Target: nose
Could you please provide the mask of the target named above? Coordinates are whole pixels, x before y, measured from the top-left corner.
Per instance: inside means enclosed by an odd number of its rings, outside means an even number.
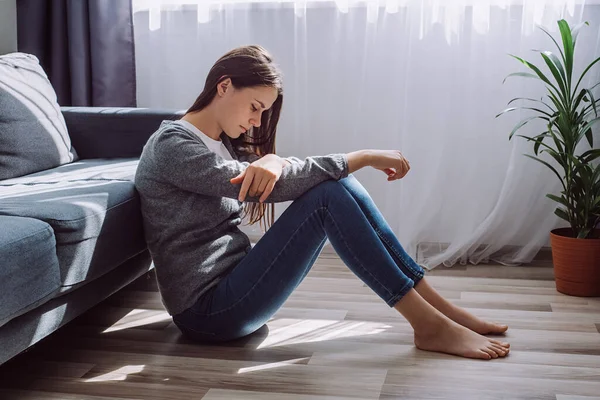
[[[250,119],[250,124],[255,127],[257,128],[260,127],[261,123],[260,124],[260,119],[257,119],[254,118]]]

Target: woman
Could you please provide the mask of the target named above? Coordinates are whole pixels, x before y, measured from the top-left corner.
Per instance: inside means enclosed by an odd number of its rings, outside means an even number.
[[[181,120],[163,122],[144,147],[135,180],[141,199],[147,241],[154,263],[163,303],[182,333],[198,341],[219,342],[240,338],[255,331],[267,322],[304,278],[319,255],[327,238],[346,265],[391,307],[399,311],[414,328],[414,343],[419,349],[448,353],[471,358],[491,359],[508,355],[510,345],[481,335],[503,333],[508,326],[483,321],[441,297],[424,278],[424,270],[408,256],[364,188],[350,173],[368,166],[386,172],[388,182],[403,178],[409,170],[409,164],[399,151],[368,150],[299,159],[295,157],[281,158],[275,155],[275,135],[283,100],[281,74],[266,51],[258,46],[246,46],[232,50],[219,59],[209,72],[203,91]],[[241,215],[243,201],[248,202],[245,212],[251,215],[251,223],[264,219],[267,203],[271,203],[271,224],[273,217],[273,202],[294,201],[254,247],[238,226],[246,214]]]

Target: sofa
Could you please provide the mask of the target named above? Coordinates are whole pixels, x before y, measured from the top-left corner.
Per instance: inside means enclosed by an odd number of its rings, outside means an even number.
[[[139,156],[146,141],[164,119],[177,119],[182,113],[131,108],[61,107],[56,103],[56,95],[45,73],[34,56],[21,53],[0,56],[0,365],[17,355],[153,268],[145,242],[139,200],[133,181]]]

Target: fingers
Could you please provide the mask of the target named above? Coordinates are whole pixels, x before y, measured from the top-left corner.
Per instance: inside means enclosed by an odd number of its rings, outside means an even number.
[[[249,190],[249,194],[253,197],[258,195],[263,192],[265,187],[268,182],[268,178],[267,178],[263,175],[256,173],[254,177],[253,181]]]
[[[237,176],[233,178],[230,179],[230,182],[233,184],[241,183],[246,171],[245,170]]]
[[[259,200],[261,203],[264,202],[271,193],[273,190],[276,183],[276,179],[273,179],[269,181],[265,189],[265,190]]]
[[[238,200],[243,202],[244,201],[254,177],[255,174],[253,169],[247,168],[245,172],[246,172],[243,183],[242,184],[238,198]]]
[[[256,196],[257,196],[265,192],[266,189],[271,180],[275,179],[271,177],[263,177],[263,178],[260,184],[257,193],[256,191]]]
[[[277,181],[277,177],[267,173],[262,173],[251,168],[247,168],[245,171],[245,175],[242,184],[238,198],[239,201],[244,201],[247,195],[254,197],[259,195],[262,193],[260,200],[262,203],[270,195]],[[241,177],[239,176],[231,180],[233,181]]]
[[[403,167],[403,172],[399,179],[403,178],[409,172],[410,168],[410,166],[407,160],[404,157],[403,162],[404,169]]]
[[[410,165],[407,159],[403,157],[402,156],[401,164],[401,168],[398,169],[396,174],[395,175],[392,180],[395,180],[404,178],[408,173],[410,169]]]

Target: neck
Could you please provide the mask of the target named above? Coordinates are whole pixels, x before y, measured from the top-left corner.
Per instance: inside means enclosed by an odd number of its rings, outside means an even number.
[[[212,109],[211,105],[210,105],[199,111],[185,114],[182,119],[192,124],[202,132],[206,135],[215,140],[221,141],[220,137],[222,130],[214,117],[214,112]]]

